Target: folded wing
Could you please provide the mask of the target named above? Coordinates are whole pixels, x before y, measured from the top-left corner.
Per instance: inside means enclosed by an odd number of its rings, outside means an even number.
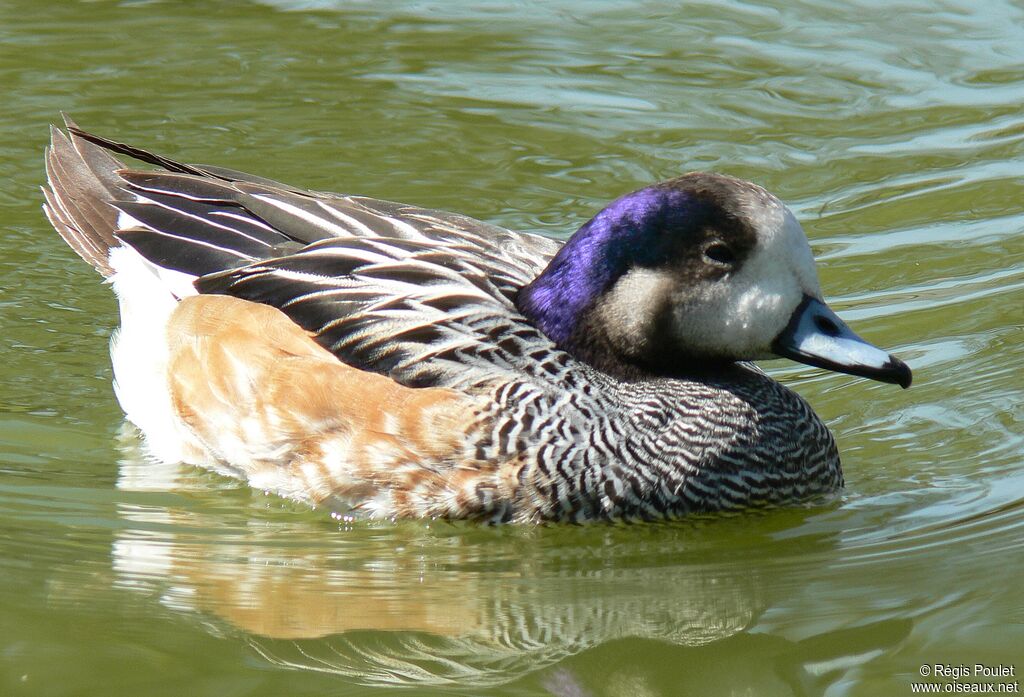
[[[564,370],[567,358],[519,314],[514,305],[515,293],[543,269],[560,244],[547,238],[514,232],[460,215],[362,197],[302,191],[274,181],[218,167],[186,164],[82,131],[69,122],[69,137],[55,130],[48,158],[47,214],[70,245],[104,275],[112,273],[107,260],[110,248],[127,244],[155,266],[191,276],[197,292],[225,294],[279,308],[342,361],[354,367],[388,375],[407,386],[459,386],[503,370],[558,375]],[[127,155],[160,169],[127,170],[111,153]]]

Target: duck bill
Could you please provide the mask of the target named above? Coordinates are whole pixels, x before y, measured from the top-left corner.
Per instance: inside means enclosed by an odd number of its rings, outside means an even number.
[[[805,297],[792,316],[788,324],[772,343],[772,353],[809,365],[889,383],[897,384],[904,388],[911,386],[912,376],[910,368],[902,361],[867,342],[851,330],[824,302],[809,296]]]

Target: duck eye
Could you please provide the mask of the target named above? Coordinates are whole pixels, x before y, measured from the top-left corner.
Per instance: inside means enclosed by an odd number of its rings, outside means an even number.
[[[731,249],[726,244],[719,242],[710,244],[705,250],[704,254],[706,258],[716,263],[729,265],[735,261],[735,256]]]

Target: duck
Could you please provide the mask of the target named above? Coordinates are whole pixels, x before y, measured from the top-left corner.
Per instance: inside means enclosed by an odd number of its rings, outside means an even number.
[[[113,286],[121,316],[110,345],[115,395],[152,460],[203,467],[341,516],[387,519],[467,519],[493,523],[644,521],[801,503],[834,495],[845,485],[837,445],[827,426],[802,397],[766,374],[752,361],[778,357],[907,388],[913,379],[909,365],[858,336],[824,301],[808,239],[790,208],[763,187],[722,173],[691,172],[626,193],[598,212],[565,241],[513,231],[462,215],[361,196],[311,191],[218,166],[190,165],[86,131],[65,117],[65,129],[53,127],[45,158],[44,213],[61,238]],[[118,155],[143,163],[128,168]]]

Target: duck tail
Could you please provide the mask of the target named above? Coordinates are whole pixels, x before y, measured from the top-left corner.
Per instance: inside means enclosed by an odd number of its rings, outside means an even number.
[[[109,250],[121,244],[115,235],[119,213],[109,202],[123,197],[124,184],[117,172],[124,166],[103,148],[81,137],[75,124],[64,114],[68,135],[51,125],[51,142],[45,154],[47,183],[42,189],[45,199],[43,209],[50,222],[71,248],[106,278],[114,273],[109,262]]]
[[[103,276],[110,277],[117,271],[110,258],[110,251],[127,245],[157,267],[196,277],[277,256],[300,245],[291,237],[272,228],[247,210],[244,202],[255,200],[235,185],[252,187],[261,192],[282,192],[284,185],[223,168],[188,165],[139,148],[82,131],[65,115],[66,133],[51,126],[51,143],[46,153],[47,184],[43,188],[45,213],[62,238]],[[127,169],[113,154],[128,156],[157,169]]]

